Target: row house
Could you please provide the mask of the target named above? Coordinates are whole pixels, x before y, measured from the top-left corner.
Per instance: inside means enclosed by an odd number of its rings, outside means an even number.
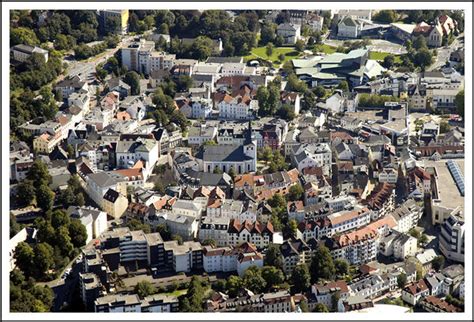
[[[254,114],[258,109],[258,101],[254,99],[247,93],[243,92],[233,96],[226,93],[217,97],[215,101],[216,106],[219,111],[219,116],[221,119],[236,120],[248,120],[254,118]]]
[[[312,249],[307,243],[300,239],[294,239],[294,238],[285,241],[280,247],[280,249],[283,259],[283,270],[287,276],[291,275],[295,267],[300,264],[309,264],[311,261],[312,253]]]
[[[303,221],[298,224],[297,230],[296,237],[301,239],[306,242],[314,239],[318,240],[322,238],[322,237],[326,237],[330,235],[331,231],[330,221],[326,216],[320,218],[308,220]]]
[[[252,222],[247,220],[241,223],[238,219],[232,219],[229,224],[228,235],[228,245],[233,246],[237,246],[245,242],[249,242],[255,245],[259,248],[264,248],[274,241],[275,231],[271,222],[269,221],[265,224],[258,221]]]
[[[338,281],[333,281],[322,284],[313,284],[311,287],[311,294],[314,298],[316,303],[324,304],[326,307],[336,309],[338,312],[338,308],[334,308],[334,305],[339,306],[341,302],[345,300],[350,296],[350,292],[347,283],[343,280],[336,280]],[[335,295],[339,298],[338,303],[333,303]]]
[[[290,155],[292,164],[301,172],[304,168],[311,167],[322,167],[325,175],[329,174],[332,158],[332,153],[330,148],[327,143],[321,143],[319,144],[303,144],[299,146],[293,148],[293,153]]]
[[[394,209],[395,189],[395,185],[384,182],[385,183],[379,183],[371,192],[361,203],[366,206],[373,211],[378,212],[378,217],[383,217],[387,214],[392,212]]]
[[[397,224],[394,229],[402,233],[407,233],[412,228],[416,226],[423,213],[423,209],[412,199],[409,199],[395,209],[391,214]]]
[[[357,229],[361,227],[365,226],[370,223],[371,217],[371,211],[367,208],[360,208],[349,211],[344,211],[332,214],[327,217],[331,225],[330,236],[341,233],[343,233],[349,230]]]
[[[204,217],[200,223],[198,237],[201,242],[203,242],[206,240],[211,240],[215,241],[216,245],[220,247],[228,245],[229,237],[228,231],[230,227],[230,219],[226,218],[216,218]]]
[[[219,272],[230,272],[237,271],[238,275],[241,277],[250,266],[263,267],[263,255],[257,250],[256,246],[248,242],[246,242],[237,247],[225,247],[213,248],[209,246],[205,246],[203,252],[203,265],[204,271],[208,273]]]

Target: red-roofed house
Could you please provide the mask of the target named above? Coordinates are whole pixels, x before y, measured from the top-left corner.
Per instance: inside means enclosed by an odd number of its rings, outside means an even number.
[[[428,287],[423,279],[422,279],[417,282],[411,284],[405,287],[402,291],[402,299],[406,302],[414,306],[425,296],[429,296],[429,292],[430,292]]]

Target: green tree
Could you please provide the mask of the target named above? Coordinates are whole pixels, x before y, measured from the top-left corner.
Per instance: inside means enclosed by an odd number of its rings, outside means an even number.
[[[98,64],[96,67],[96,76],[99,81],[102,82],[104,81],[108,74],[108,72],[104,69],[104,65],[102,64]]]
[[[76,205],[80,207],[83,207],[85,205],[85,201],[84,196],[82,192],[81,192],[76,195]]]
[[[243,283],[242,279],[238,276],[234,275],[231,275],[227,280],[226,284],[226,288],[227,292],[230,297],[237,297],[240,291],[243,287]]]
[[[282,53],[278,55],[278,58],[280,62],[284,62],[286,56],[284,56],[286,55]]]
[[[204,246],[209,246],[216,247],[217,245],[216,241],[213,239],[206,239],[200,243]]]
[[[51,224],[53,227],[53,228],[57,229],[62,226],[67,226],[69,225],[71,220],[69,216],[65,211],[61,210],[54,210],[51,217]]]
[[[444,266],[445,262],[445,257],[442,255],[440,255],[433,259],[432,264],[433,269],[437,271],[441,270]]]
[[[413,60],[415,64],[415,65],[420,66],[420,68],[424,71],[426,67],[430,66],[432,64],[433,58],[431,51],[425,48],[421,48],[414,56]]]
[[[16,192],[16,201],[19,206],[21,206],[25,207],[30,205],[34,202],[35,189],[33,185],[33,181],[29,180],[24,180],[18,184]]]
[[[69,236],[69,232],[68,227],[64,226],[62,226],[57,229],[56,236],[56,243],[59,247],[60,248],[63,255],[69,257],[71,254],[74,248],[74,246],[71,241],[71,237]]]
[[[329,310],[327,306],[325,304],[321,303],[318,303],[315,305],[314,312],[326,313],[330,311]]]
[[[54,203],[55,194],[48,186],[44,185],[40,185],[36,192],[36,198],[38,206],[44,210],[48,210],[52,208]]]
[[[334,278],[336,271],[333,259],[328,248],[320,244],[316,250],[313,256],[310,269],[311,273],[312,281],[314,282],[318,282],[321,280],[331,280]]]
[[[157,293],[157,291],[155,287],[148,281],[139,281],[136,285],[134,289],[134,292],[142,299],[150,295]]]
[[[243,276],[243,283],[244,287],[250,290],[255,293],[260,293],[265,290],[266,286],[266,282],[264,278],[263,279],[262,274],[260,270],[257,266],[250,266],[245,272]]]
[[[222,174],[223,173],[221,169],[217,166],[216,166],[213,171],[214,174]]]
[[[131,94],[134,95],[139,95],[140,93],[140,78],[139,74],[134,71],[130,71],[125,75],[124,80],[124,82],[128,84],[131,88]]]
[[[318,85],[313,91],[316,96],[320,98],[321,98],[325,97],[326,93],[326,92],[325,88],[321,85]]]
[[[109,35],[114,34],[120,31],[121,27],[121,20],[119,16],[107,16],[105,22],[105,27],[106,35]]]
[[[296,75],[294,74],[290,74],[287,79],[288,83],[287,83],[290,90],[302,93],[304,93],[307,89],[308,88],[305,82],[298,79]]]
[[[412,228],[411,228],[408,232],[411,236],[417,239],[419,239],[421,236],[420,232],[414,227]]]
[[[202,279],[198,276],[194,275],[191,280],[186,296],[182,298],[180,305],[180,310],[184,312],[203,312],[204,295],[207,289],[208,288],[204,287]]]
[[[20,242],[16,247],[14,253],[14,257],[16,265],[26,276],[32,276],[32,271],[34,267],[34,256],[35,256],[33,248],[25,242]]]
[[[292,201],[301,200],[303,196],[304,192],[304,190],[301,184],[297,184],[290,187],[288,195],[290,201]]]
[[[261,31],[261,35],[260,42],[262,45],[266,45],[267,43],[272,42],[275,40],[276,36],[276,28],[275,24],[271,23],[266,23],[262,26]]]
[[[263,266],[261,270],[261,275],[265,281],[266,287],[266,291],[270,290],[274,287],[277,286],[285,281],[285,277],[283,272],[279,269],[277,267],[271,266]]]
[[[182,236],[175,234],[173,235],[172,235],[171,239],[174,240],[176,240],[177,241],[179,245],[183,245],[184,241],[182,237]]]
[[[392,68],[395,62],[395,56],[390,54],[390,55],[385,56],[383,61],[382,66],[388,69]]]
[[[37,240],[40,242],[46,242],[50,244],[55,244],[55,231],[53,227],[52,226],[50,221],[43,218],[39,218],[35,220],[34,225],[37,229],[38,230],[37,235]]]
[[[51,268],[54,266],[53,249],[49,244],[45,243],[40,243],[35,246],[34,251],[34,260],[33,258],[34,268],[38,272],[38,276],[41,276]]]
[[[19,232],[20,232],[23,227],[24,226],[20,224],[16,221],[16,217],[11,213],[10,214],[10,226],[9,224],[10,230],[10,238],[11,238],[17,234]]]
[[[412,47],[417,50],[424,49],[428,49],[426,39],[424,36],[420,35],[416,37],[411,44]]]
[[[267,42],[266,49],[266,53],[268,59],[273,53],[273,49],[274,47],[273,43],[269,42],[268,44]]]
[[[206,60],[212,53],[213,43],[211,39],[205,36],[200,36],[195,39],[195,40],[192,45],[191,49],[192,55],[193,58],[199,60]]]
[[[233,181],[234,179],[235,178],[237,174],[233,166],[230,167],[232,168],[230,168],[228,173],[229,175],[232,179]]]
[[[465,102],[464,97],[464,90],[462,90],[456,95],[455,99],[455,103],[457,111],[457,113],[463,117],[464,117],[464,106]]]
[[[288,227],[289,231],[293,237],[296,237],[298,224],[295,219],[290,219],[288,222]]]
[[[298,39],[295,44],[295,48],[298,52],[302,52],[304,50],[305,46],[305,42],[303,40],[299,39]]]
[[[450,126],[448,122],[446,121],[441,121],[440,124],[440,134],[445,133],[450,131]]]
[[[45,163],[40,160],[41,159],[36,159],[32,165],[30,169],[27,174],[27,179],[31,180],[36,187],[37,187],[51,183],[51,176]]]
[[[132,219],[127,221],[126,226],[132,231],[138,230],[142,230],[145,233],[149,233],[151,232],[151,228],[150,225],[146,224],[144,224],[138,219],[134,218]]]
[[[264,259],[264,264],[268,266],[272,266],[281,269],[283,268],[283,257],[279,246],[280,245],[272,243],[268,245]]]
[[[379,12],[374,15],[373,20],[384,24],[389,24],[395,22],[397,19],[397,13],[393,10],[380,10]]]
[[[341,81],[337,87],[339,89],[340,89],[344,92],[350,91],[349,90],[349,86],[348,82],[344,80],[345,81]]]
[[[69,230],[69,235],[71,239],[72,244],[77,248],[81,247],[85,245],[87,240],[87,231],[84,225],[77,219],[72,219],[70,223],[68,228]]]
[[[407,282],[407,277],[405,273],[401,273],[397,278],[397,284],[400,289],[403,289]]]
[[[292,284],[292,288],[293,292],[298,293],[307,291],[311,285],[311,277],[306,264],[299,264],[294,268],[290,278]]]
[[[334,261],[334,265],[336,270],[336,274],[340,276],[343,276],[349,273],[349,264],[346,260],[342,259],[337,259],[335,260]]]
[[[299,305],[302,312],[307,313],[305,312],[309,312],[308,302],[306,300],[302,300],[300,303],[300,305]]]
[[[14,46],[19,44],[23,44],[33,46],[39,45],[40,43],[36,35],[33,30],[23,27],[20,27],[16,28],[12,28],[10,32],[10,42],[11,46]]]

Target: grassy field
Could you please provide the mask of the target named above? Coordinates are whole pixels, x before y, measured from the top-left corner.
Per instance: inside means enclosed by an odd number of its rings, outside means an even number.
[[[271,61],[275,66],[279,63],[278,56],[283,53],[285,56],[283,63],[289,60],[299,57],[302,54],[298,52],[292,47],[277,47],[273,48],[273,52],[271,56],[267,56],[266,51],[266,47],[264,46],[262,47],[257,47],[252,50],[250,55],[244,57],[245,61],[248,61],[253,59],[260,58]]]
[[[177,290],[173,292],[163,293],[159,293],[161,294],[170,296],[174,296],[178,297],[187,293],[187,289],[182,289],[184,290]]]
[[[386,56],[390,55],[390,53],[384,52],[376,52],[370,51],[369,58],[370,59],[376,60],[379,61],[383,61]],[[394,55],[395,57],[395,63],[401,63],[401,56],[399,55]]]
[[[322,52],[326,54],[331,54],[336,52],[336,48],[332,46],[330,46],[326,44],[319,44],[321,45],[316,45],[314,49],[315,50],[319,52]]]

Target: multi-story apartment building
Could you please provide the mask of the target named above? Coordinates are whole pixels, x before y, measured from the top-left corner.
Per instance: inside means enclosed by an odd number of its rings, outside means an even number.
[[[359,208],[349,211],[344,211],[329,215],[328,218],[331,224],[331,235],[345,232],[349,230],[357,229],[370,223],[371,217],[371,211],[367,208]]]
[[[454,261],[460,262],[464,262],[465,253],[464,248],[465,232],[464,217],[459,213],[449,216],[448,218],[441,227],[440,242],[440,250],[447,259]]]
[[[237,271],[238,275],[242,276],[247,268],[251,266],[263,267],[263,258],[262,254],[258,252],[256,246],[250,243],[246,242],[237,247],[227,247],[213,248],[209,246],[204,246],[203,257],[203,266],[205,271],[209,273],[214,272],[226,272]]]

